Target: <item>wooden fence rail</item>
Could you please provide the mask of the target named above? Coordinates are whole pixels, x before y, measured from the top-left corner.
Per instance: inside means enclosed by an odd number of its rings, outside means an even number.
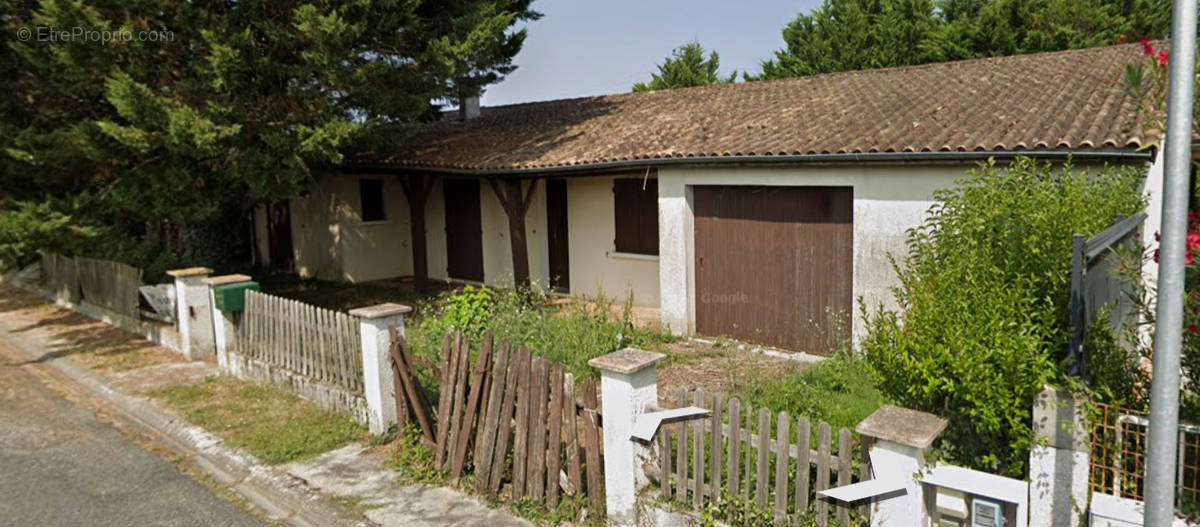
[[[363,372],[359,323],[356,317],[343,313],[317,307],[292,300],[247,290],[245,299],[246,303],[234,342],[233,350],[308,378],[344,389],[356,395],[363,394]]]
[[[421,428],[425,439],[435,452],[435,464],[455,479],[472,470],[477,491],[513,502],[528,500],[543,503],[551,509],[558,507],[564,496],[585,495],[593,511],[604,512],[600,417],[595,382],[588,378],[581,383],[582,402],[577,397],[575,378],[561,365],[533,355],[530,349],[496,341],[489,331],[472,361],[471,342],[461,335],[446,335],[439,365],[421,363],[409,352],[406,341],[394,332],[392,354],[398,417],[402,425],[411,421]],[[439,395],[435,409],[416,372],[422,366],[437,381]]]
[[[749,502],[751,508],[770,516],[776,525],[807,524],[810,518],[823,527],[830,524],[831,512],[839,525],[850,525],[850,508],[816,499],[816,492],[853,482],[853,435],[844,427],[837,431],[836,444],[832,427],[823,421],[816,424],[816,445],[812,445],[812,423],[802,416],[793,420],[789,414],[762,408],[755,413],[751,407],[734,397],[725,402],[720,394],[707,395],[701,390],[690,392],[682,388],[676,398],[680,407],[692,404],[712,410],[711,419],[665,425],[658,436],[660,488],[663,498],[676,500],[699,510],[709,503]],[[864,461],[859,468],[860,477],[868,473],[869,467]],[[731,518],[734,507],[727,506]]]

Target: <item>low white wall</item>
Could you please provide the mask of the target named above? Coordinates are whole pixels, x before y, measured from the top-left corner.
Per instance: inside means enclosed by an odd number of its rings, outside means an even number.
[[[851,315],[854,335],[860,335],[862,329],[856,301],[861,297],[871,310],[878,306],[896,307],[890,289],[897,284],[896,276],[887,259],[890,253],[902,258],[905,253],[905,230],[920,224],[926,211],[932,204],[932,194],[937,189],[951,186],[970,167],[961,165],[925,166],[708,167],[686,168],[664,168],[659,170],[660,253],[663,324],[678,333],[693,333],[695,326],[695,295],[692,185],[851,186],[854,193],[854,234],[853,289],[855,308]]]

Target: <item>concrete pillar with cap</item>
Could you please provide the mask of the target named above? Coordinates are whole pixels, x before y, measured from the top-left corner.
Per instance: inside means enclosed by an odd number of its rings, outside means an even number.
[[[218,310],[215,294],[215,290],[217,286],[247,282],[251,281],[251,277],[243,274],[232,274],[206,278],[202,281],[209,287],[209,302],[213,327],[214,345],[218,366],[222,368],[228,368],[228,362],[227,353],[236,334],[237,313]]]
[[[929,523],[920,480],[914,476],[926,468],[925,457],[934,442],[949,423],[946,419],[927,413],[885,404],[857,425],[856,430],[863,438],[864,443],[868,445],[873,478],[884,481],[893,480],[901,483],[902,491],[892,492],[872,498],[871,525],[880,527],[923,526]]]
[[[664,354],[628,348],[589,360],[589,365],[600,370],[602,402],[606,508],[609,525],[636,526],[636,491],[648,483],[642,465],[651,462],[648,445],[631,440],[637,418],[658,405],[656,364],[666,358]]]
[[[215,347],[213,321],[210,305],[209,287],[203,280],[212,274],[213,270],[204,266],[166,271],[168,275],[174,277],[176,293],[176,318],[184,357],[188,360],[200,360],[215,354]]]
[[[368,422],[370,430],[373,434],[381,434],[387,431],[388,427],[397,421],[396,400],[392,375],[390,354],[391,342],[390,329],[396,327],[400,336],[404,336],[404,316],[413,310],[410,306],[392,303],[385,303],[351,310],[349,314],[359,318],[364,382],[364,394],[368,409]]]

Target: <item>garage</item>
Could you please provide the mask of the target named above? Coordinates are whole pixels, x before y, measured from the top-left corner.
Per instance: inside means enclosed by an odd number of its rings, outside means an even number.
[[[695,265],[695,298],[696,332],[703,335],[724,336],[788,350],[827,354],[832,351],[840,336],[848,333],[852,308],[853,248],[853,188],[845,187],[711,186],[694,186],[693,193]]]

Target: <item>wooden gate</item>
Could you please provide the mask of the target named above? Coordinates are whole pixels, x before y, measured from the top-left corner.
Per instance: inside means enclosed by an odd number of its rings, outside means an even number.
[[[839,323],[848,323],[852,307],[853,241],[853,193],[851,187],[698,186],[694,188],[696,331],[706,335],[722,335],[797,351],[827,353],[837,345]]]
[[[442,361],[436,366],[415,360],[403,338],[393,329],[392,353],[398,421],[403,426],[411,421],[421,429],[425,442],[435,450],[435,465],[456,480],[470,470],[478,491],[513,502],[528,499],[556,509],[563,497],[585,494],[593,511],[604,511],[600,416],[595,382],[588,378],[579,385],[582,401],[577,400],[575,378],[560,365],[532,355],[531,349],[497,342],[489,331],[471,364],[470,340],[460,335],[447,335],[443,342]],[[436,410],[419,380],[422,367],[437,379],[439,395]]]

